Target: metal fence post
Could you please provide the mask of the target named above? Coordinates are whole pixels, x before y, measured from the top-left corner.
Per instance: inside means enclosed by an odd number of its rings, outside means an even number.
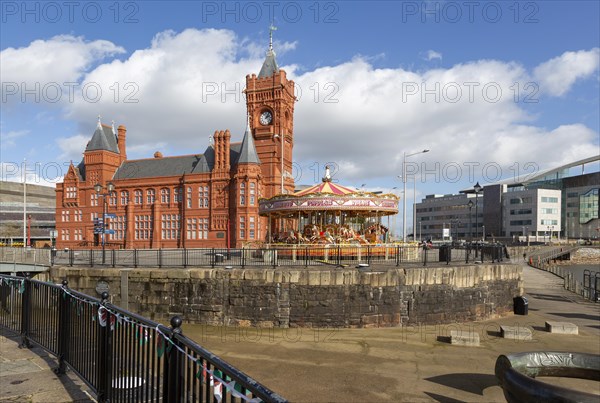
[[[308,252],[309,254],[309,249],[307,245],[305,248],[305,267],[308,267],[309,257]]]
[[[114,268],[116,264],[115,254],[115,252],[116,254],[115,249],[111,249],[111,263],[113,268]]]
[[[242,248],[241,251],[241,267],[244,268],[245,266],[245,262],[247,250],[248,251],[252,249],[248,249]]]
[[[90,249],[90,267],[94,267],[93,253],[93,249]]]
[[[341,263],[341,248],[338,244],[337,250],[338,248],[337,253],[337,265],[339,266]]]
[[[424,254],[423,261],[423,266],[426,266],[427,264],[427,255],[428,249],[427,245],[424,245],[423,248],[423,256]]]
[[[399,266],[400,262],[400,247],[398,244],[396,247],[396,266]]]
[[[69,263],[71,267],[73,266],[74,262],[74,252],[71,248],[71,250],[69,250]]]
[[[59,295],[59,302],[58,307],[59,311],[58,338],[58,350],[57,354],[58,360],[58,367],[54,369],[54,372],[59,375],[64,374],[66,370],[66,363],[69,359],[70,325],[70,314],[71,304],[67,297],[68,282],[66,279],[62,281],[62,295]]]
[[[137,249],[134,249],[133,251],[134,263],[134,267],[137,268],[138,266],[138,258]]]
[[[179,402],[183,401],[184,382],[183,378],[184,374],[184,360],[178,348],[173,348],[165,352],[163,386],[163,402]],[[176,337],[173,337],[177,334],[182,334],[181,325],[183,320],[178,316],[173,316],[170,321],[172,333],[173,333],[172,340],[174,347],[179,347],[179,343]]]
[[[161,268],[162,268],[162,248],[159,248],[158,253],[158,267]]]
[[[28,276],[22,279],[22,295],[21,318],[21,342],[18,348],[29,348],[31,347],[30,343],[28,339],[30,323],[31,303],[31,295],[30,297],[31,289],[30,278],[28,274]]]
[[[214,268],[215,266],[216,255],[215,254],[215,250],[214,246],[211,250],[211,267]]]
[[[98,354],[97,358],[98,366],[98,380],[97,393],[99,402],[109,402],[111,397],[112,367],[112,340],[111,313],[106,310],[107,313],[104,327],[100,323],[100,317],[98,321],[100,326],[98,334]],[[104,307],[109,296],[108,292],[104,291],[101,296],[102,301],[100,306]]]
[[[187,248],[184,248],[183,251],[183,264],[184,268],[187,268],[188,264],[188,252]]]

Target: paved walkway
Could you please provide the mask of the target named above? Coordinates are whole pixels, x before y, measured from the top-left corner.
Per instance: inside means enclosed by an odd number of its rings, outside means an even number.
[[[580,330],[600,336],[600,303],[595,303],[584,299],[580,296],[564,289],[564,282],[562,278],[547,272],[524,265],[523,270],[523,276],[525,287],[525,294],[528,298],[530,311],[538,313],[548,320],[574,323],[578,326]]]
[[[508,317],[465,325],[480,333],[482,344],[481,348],[458,347],[439,342],[435,337],[457,326],[435,326],[411,329],[396,328],[384,329],[329,329],[317,334],[306,328],[301,339],[295,340],[297,329],[274,329],[273,338],[264,337],[259,340],[223,342],[222,336],[207,337],[203,326],[195,325],[201,330],[194,332],[194,325],[185,325],[187,335],[292,401],[367,401],[371,400],[416,402],[423,401],[460,401],[503,402],[504,398],[493,374],[495,359],[500,354],[522,351],[577,351],[600,354],[600,304],[593,303],[563,289],[562,280],[550,273],[524,266],[523,271],[525,294],[528,298],[529,315]],[[57,366],[57,360],[40,348],[19,349],[17,338],[0,333],[0,402],[93,402],[93,395],[81,380],[71,372],[58,378],[51,370]],[[528,326],[534,331],[534,340],[528,342],[500,339],[497,334],[500,325]],[[550,335],[543,327],[546,320],[573,322],[579,326],[580,335]],[[551,382],[564,386],[600,392],[597,385],[559,378]]]
[[[18,347],[19,339],[1,331],[0,336],[0,402],[43,402],[47,403],[74,402],[94,402],[93,395],[89,393],[86,385],[75,375],[69,370],[66,375],[58,377],[52,370],[57,367],[57,360],[43,349],[36,347],[30,349]]]

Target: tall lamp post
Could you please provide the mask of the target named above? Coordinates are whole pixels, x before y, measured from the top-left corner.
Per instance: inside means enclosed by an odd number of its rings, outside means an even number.
[[[102,238],[102,264],[105,264],[105,248],[106,226],[107,204],[107,199],[114,190],[114,184],[109,181],[106,186],[107,193],[102,193],[103,187],[100,183],[94,184],[94,188],[98,196],[103,198],[103,213],[101,230]]]
[[[474,204],[472,200],[469,200],[467,204],[467,205],[469,209],[469,240],[471,243],[473,238],[472,235],[472,208]]]
[[[475,206],[476,214],[476,239],[479,240],[478,231],[478,195],[482,188],[478,182],[475,184],[474,189],[476,196]]]
[[[403,159],[402,172],[404,196],[403,203],[403,242],[406,242],[406,184],[407,180],[406,169],[406,161],[407,157],[425,153],[430,152],[429,148],[421,151],[413,153],[407,154],[405,151],[403,154]],[[416,187],[416,179],[415,181],[415,189]],[[414,222],[412,227],[414,228]],[[413,231],[414,234],[414,229]]]
[[[281,145],[281,150],[280,154],[281,160],[281,177],[280,188],[281,186],[280,193],[284,195],[284,147],[285,135],[281,134],[274,134],[273,138],[277,139],[278,138],[280,139]]]

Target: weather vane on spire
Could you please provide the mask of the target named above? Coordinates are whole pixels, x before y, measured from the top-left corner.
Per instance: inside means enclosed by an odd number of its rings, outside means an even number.
[[[270,34],[269,32],[270,37],[269,50],[271,53],[273,50],[273,31],[276,31],[277,29],[278,28],[274,26],[274,20],[269,27]]]

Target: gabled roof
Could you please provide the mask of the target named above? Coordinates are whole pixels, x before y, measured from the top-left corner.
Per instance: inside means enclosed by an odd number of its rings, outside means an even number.
[[[260,164],[259,158],[257,154],[250,127],[248,122],[244,136],[242,141],[241,146],[236,164],[248,164],[252,163],[256,164]]]
[[[85,181],[85,165],[83,157],[81,161],[75,168],[76,173],[79,175],[79,180],[81,181]]]
[[[99,120],[92,138],[87,145],[85,151],[89,151],[104,150],[113,152],[118,154],[119,152],[117,138],[113,131],[112,127],[101,124]]]

